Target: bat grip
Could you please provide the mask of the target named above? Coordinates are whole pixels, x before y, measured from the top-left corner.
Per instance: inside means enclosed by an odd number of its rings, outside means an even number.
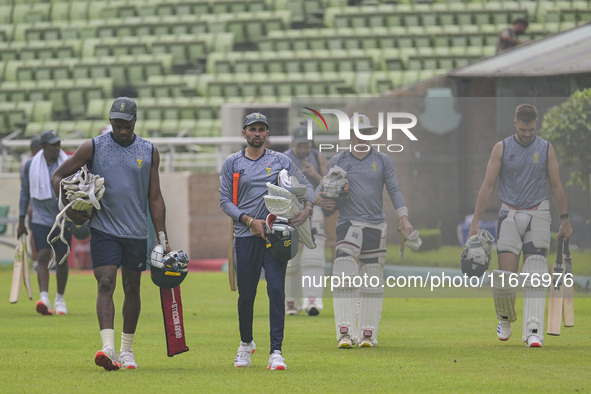
[[[564,239],[562,236],[558,238],[558,245],[556,259],[556,264],[560,265],[561,263],[562,265],[562,259],[563,247]]]
[[[238,206],[238,186],[240,175],[239,173],[235,172],[233,175],[233,186],[232,193],[233,201],[234,205]]]
[[[564,240],[564,245],[563,250],[564,254],[569,255],[570,255],[569,245],[569,241],[567,239],[565,242]]]

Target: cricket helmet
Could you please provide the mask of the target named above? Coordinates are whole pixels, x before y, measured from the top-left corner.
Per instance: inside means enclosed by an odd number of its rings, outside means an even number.
[[[151,278],[154,284],[162,288],[174,288],[181,284],[187,275],[188,271],[187,266],[189,259],[186,253],[181,250],[171,252],[163,256],[159,265],[156,260],[159,250],[153,250],[151,256],[149,263],[150,266]],[[162,245],[158,245],[153,249],[162,248]]]
[[[491,233],[484,229],[481,229],[477,234],[470,237],[466,242],[464,250],[461,257],[461,269],[464,274],[470,277],[481,277],[486,272],[489,267],[492,254],[492,250],[494,239]]]
[[[299,245],[299,234],[296,228],[289,225],[286,219],[280,218],[273,214],[268,214],[266,221],[266,246],[277,261],[287,261],[293,258],[297,254]]]

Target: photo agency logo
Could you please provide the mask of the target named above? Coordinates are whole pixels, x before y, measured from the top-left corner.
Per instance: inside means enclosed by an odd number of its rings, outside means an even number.
[[[346,150],[358,152],[366,152],[373,148],[381,151],[394,153],[403,151],[403,145],[390,143],[371,143],[382,137],[384,133],[388,142],[392,141],[395,132],[401,132],[412,141],[418,141],[417,137],[410,130],[417,125],[417,117],[411,113],[397,112],[378,113],[377,126],[366,116],[355,112],[351,120],[345,112],[335,109],[322,109],[318,111],[310,107],[302,107],[303,114],[310,117],[307,121],[307,140],[314,140],[314,123],[316,123],[321,132],[326,135],[330,134],[328,123],[323,114],[335,115],[338,126],[338,144],[324,143],[318,143],[318,151],[325,152],[329,151],[336,152]],[[362,141],[357,143],[352,143],[352,137],[355,142]]]

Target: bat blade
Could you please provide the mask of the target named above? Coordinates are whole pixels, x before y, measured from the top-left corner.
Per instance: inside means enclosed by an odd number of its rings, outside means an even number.
[[[18,302],[20,290],[21,281],[23,277],[23,263],[21,259],[22,255],[22,246],[20,243],[16,248],[15,253],[15,257],[13,269],[12,286],[11,285],[10,297],[9,299],[10,303],[14,303]]]
[[[32,299],[32,294],[30,278],[30,273],[29,269],[27,252],[26,241],[26,237],[24,234],[21,241],[22,247],[22,258],[21,260],[23,264],[23,277],[25,288],[30,301]]]
[[[575,324],[574,297],[574,286],[564,286],[563,311],[563,321],[564,327],[573,327]],[[566,241],[564,247],[565,259],[564,257],[565,268],[564,266],[565,275],[569,275],[572,280],[572,261],[569,250],[568,241]]]
[[[552,285],[550,288],[550,292],[548,304],[547,330],[547,334],[552,335],[560,335],[562,323],[563,293],[564,295],[563,276],[564,272],[562,250],[563,252],[563,241],[561,237],[558,241],[558,246],[556,262],[553,266],[552,275]]]

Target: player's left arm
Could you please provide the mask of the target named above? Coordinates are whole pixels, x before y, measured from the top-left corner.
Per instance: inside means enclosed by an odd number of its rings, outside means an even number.
[[[150,212],[155,232],[157,234],[164,232],[167,241],[165,247],[168,252],[172,250],[168,243],[168,238],[165,225],[166,213],[166,209],[160,186],[159,175],[159,171],[158,173],[160,159],[159,152],[156,146],[154,146],[150,171],[150,178],[148,196]]]
[[[392,161],[389,157],[383,158],[384,172],[384,181],[387,191],[399,217],[399,228],[403,233],[404,236],[408,236],[414,229],[408,218],[408,211],[405,200],[401,192],[395,169]]]
[[[560,177],[558,164],[553,146],[549,143],[548,154],[548,162],[547,167],[548,179],[551,193],[554,204],[559,214],[560,215],[568,214],[566,196]],[[562,219],[557,236],[557,238],[564,237],[565,240],[569,240],[572,234],[572,229],[568,217]]]

